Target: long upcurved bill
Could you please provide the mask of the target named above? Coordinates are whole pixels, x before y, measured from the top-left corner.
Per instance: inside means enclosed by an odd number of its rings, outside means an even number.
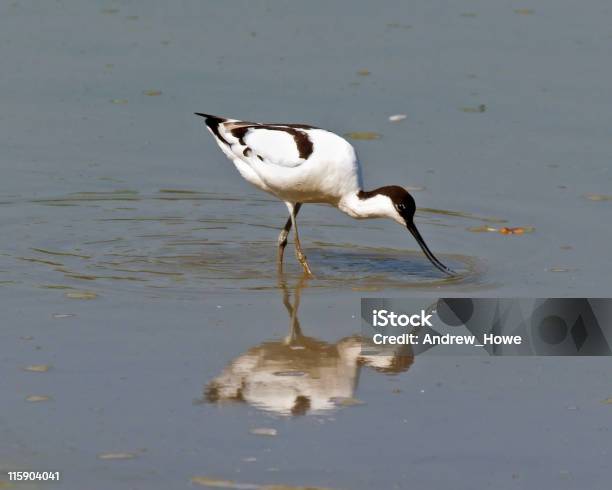
[[[452,270],[439,261],[430,250],[414,224],[413,223],[407,224],[407,228],[412,234],[426,256],[435,267],[446,274],[450,276],[454,276],[457,274]]]

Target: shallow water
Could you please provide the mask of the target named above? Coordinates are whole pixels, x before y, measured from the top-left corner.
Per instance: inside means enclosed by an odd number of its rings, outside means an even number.
[[[609,478],[610,387],[608,359],[446,357],[397,353],[382,360],[355,356],[352,347],[359,337],[361,296],[426,297],[475,295],[507,297],[610,296],[611,188],[610,157],[612,11],[606,1],[539,0],[528,5],[486,1],[349,3],[98,1],[17,1],[0,5],[0,56],[2,60],[0,128],[0,305],[4,314],[0,331],[0,469],[55,469],[63,471],[62,489],[180,488],[212,481],[193,477],[232,480],[245,489],[267,484],[340,488],[537,488],[608,488]],[[304,206],[299,219],[301,239],[316,277],[304,281],[288,247],[285,274],[279,278],[274,264],[276,235],[287,217],[284,205],[248,186],[215,147],[195,110],[256,120],[307,122],[342,133],[376,133],[380,138],[355,139],[368,188],[394,183],[414,188],[418,227],[435,255],[461,274],[450,281],[430,265],[406,230],[389,221],[354,221],[327,206]],[[503,228],[524,227],[527,234],[500,234]],[[391,114],[407,114],[403,121],[389,122]]]
[[[146,197],[135,191],[122,190],[108,193],[74,193],[61,197],[5,201],[2,205],[7,221],[3,257],[6,263],[5,286],[74,289],[85,287],[98,293],[121,290],[150,295],[163,294],[168,298],[214,290],[273,289],[277,287],[276,248],[274,237],[278,231],[274,218],[278,203],[260,196],[237,196],[200,193],[192,191],[164,190]],[[460,274],[451,279],[436,270],[420,252],[396,248],[364,246],[348,242],[351,228],[323,220],[309,220],[307,226],[325,229],[324,237],[342,236],[342,242],[311,241],[308,247],[309,259],[318,266],[315,278],[309,282],[309,287],[379,290],[393,288],[436,287],[452,284],[477,284],[480,273],[476,259],[458,254],[439,256]],[[435,223],[448,215],[441,210],[428,210],[426,222]],[[291,254],[287,253],[287,272],[294,276],[301,276]],[[10,217],[20,215],[26,209],[34,215],[26,225],[16,218],[12,223]],[[32,241],[27,249],[22,246],[31,236],[40,237],[39,242]],[[227,202],[237,203],[237,208],[228,209]],[[376,225],[365,227],[377,231]]]

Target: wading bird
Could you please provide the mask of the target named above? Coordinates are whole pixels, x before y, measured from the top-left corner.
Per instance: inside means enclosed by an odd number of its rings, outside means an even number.
[[[355,150],[352,145],[343,138],[329,131],[303,124],[269,124],[244,121],[200,113],[194,113],[204,118],[207,126],[222,151],[235,165],[242,177],[253,185],[285,202],[290,215],[278,237],[278,268],[282,269],[283,255],[289,233],[293,225],[296,256],[306,274],[313,275],[300,244],[296,219],[303,203],[318,203],[329,204],[356,219],[379,218],[389,218],[406,227],[414,237],[426,256],[436,268],[448,275],[454,275],[453,271],[440,262],[431,252],[414,224],[415,201],[406,189],[395,185],[385,186],[369,191],[363,191],[361,171]]]

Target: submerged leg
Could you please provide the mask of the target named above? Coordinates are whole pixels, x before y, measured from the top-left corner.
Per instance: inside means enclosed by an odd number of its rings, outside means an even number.
[[[287,244],[287,239],[292,226],[292,217],[290,216],[287,220],[284,226],[279,235],[278,240],[278,244],[277,265],[279,272],[282,272],[284,250]],[[301,203],[298,203],[293,206],[293,211],[297,217],[299,210],[301,207]],[[291,214],[291,209],[290,204],[287,205]]]
[[[302,266],[306,275],[312,276],[312,273],[307,261],[305,254],[304,254],[300,244],[297,224],[296,217],[297,216],[296,207],[298,207],[288,202],[287,205],[291,214],[291,219],[294,230],[294,235],[295,239],[294,241],[296,256],[298,260]]]

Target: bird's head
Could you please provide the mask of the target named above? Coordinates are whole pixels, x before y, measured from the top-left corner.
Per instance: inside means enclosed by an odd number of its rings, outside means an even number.
[[[441,271],[450,276],[457,274],[439,261],[430,250],[415,225],[414,220],[416,209],[415,201],[411,194],[404,188],[399,186],[386,186],[370,191],[361,191],[359,195],[360,199],[374,199],[379,200],[384,210],[383,214],[404,226],[408,229],[432,264]]]

